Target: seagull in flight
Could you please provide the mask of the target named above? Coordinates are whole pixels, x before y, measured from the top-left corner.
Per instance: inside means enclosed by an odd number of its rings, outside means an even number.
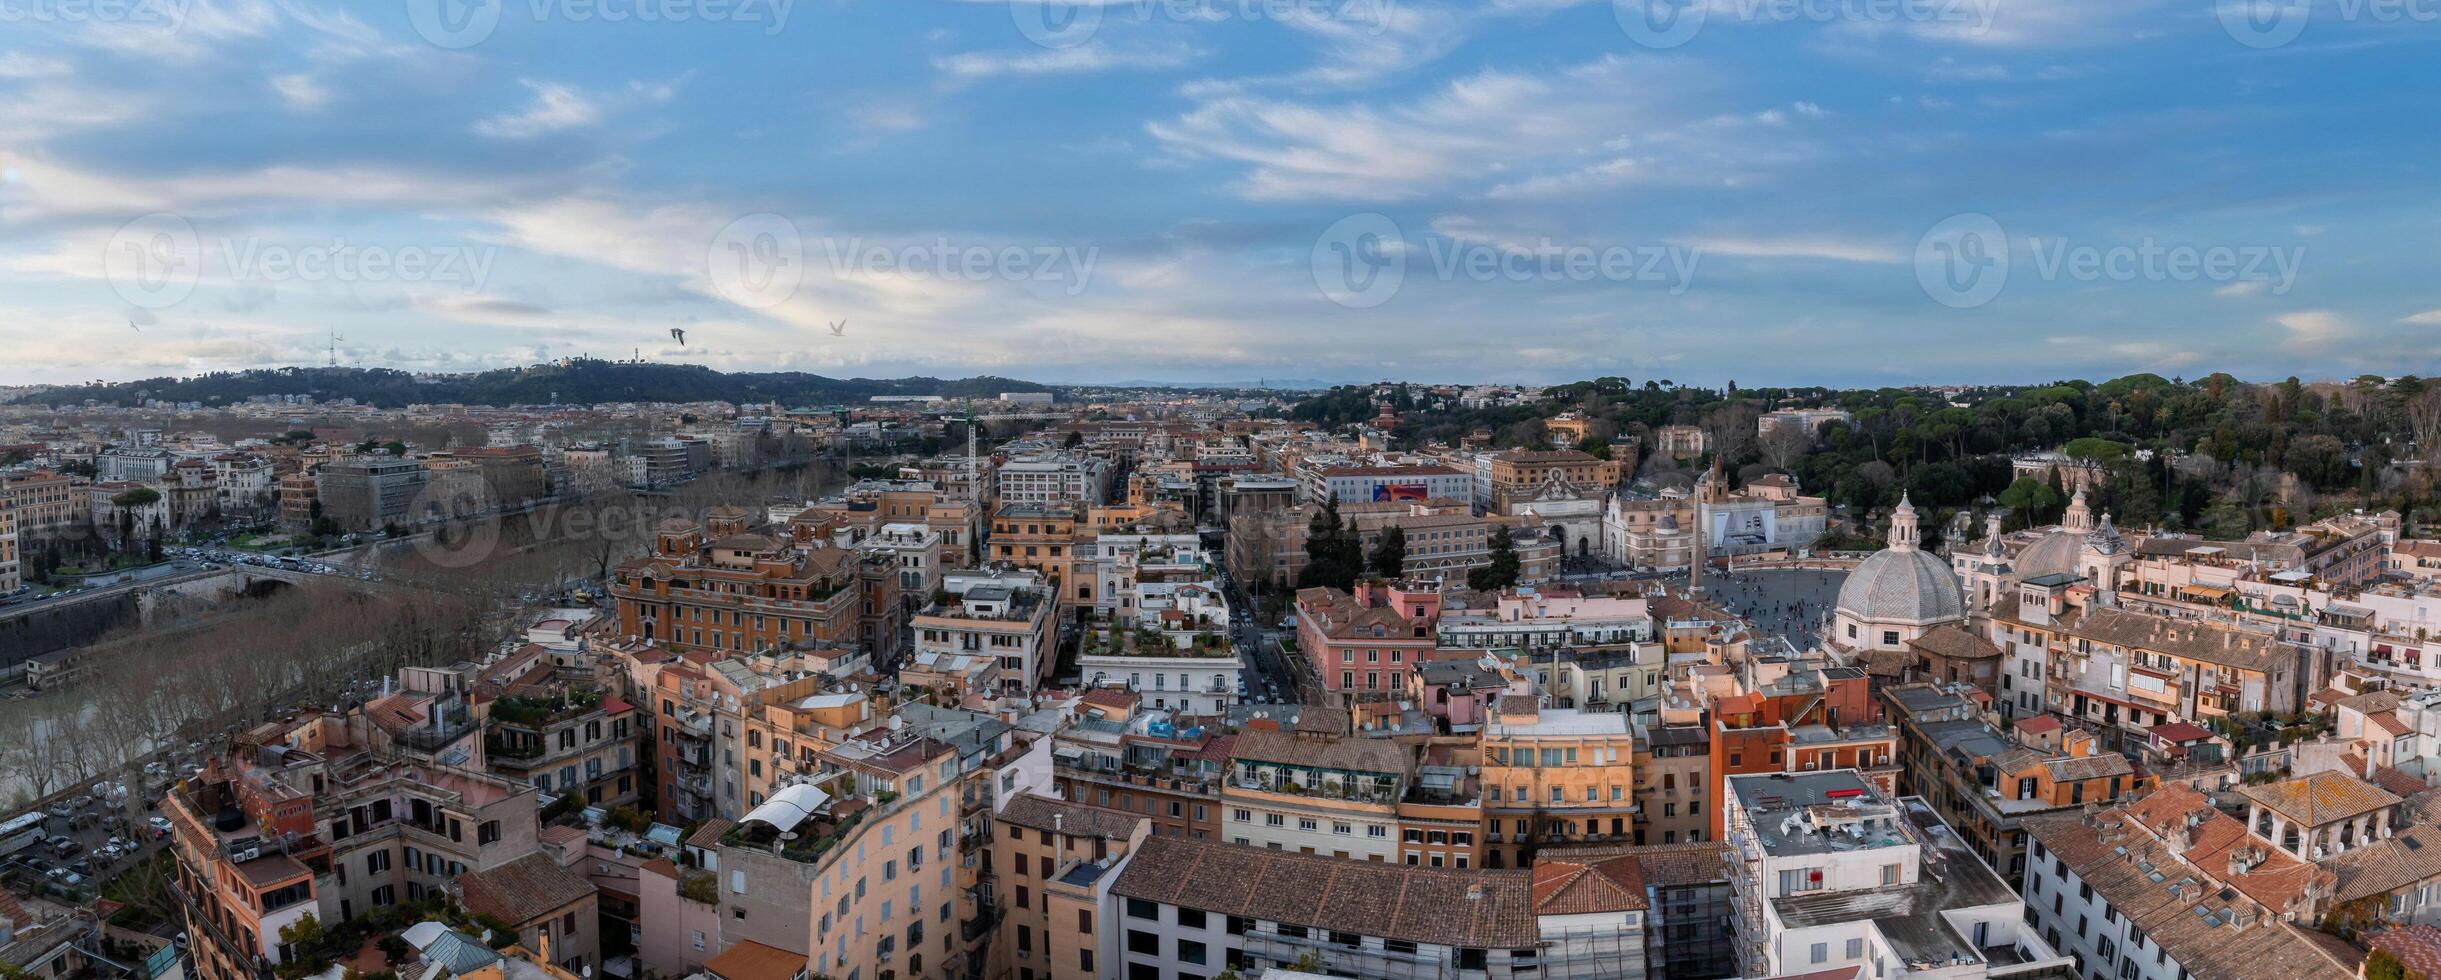
[[[829,324],[829,329],[832,336],[843,336],[847,322],[844,318],[843,320]]]
[[[685,346],[685,332],[683,328],[678,328],[672,327],[670,331],[671,336],[679,342],[681,346]]]

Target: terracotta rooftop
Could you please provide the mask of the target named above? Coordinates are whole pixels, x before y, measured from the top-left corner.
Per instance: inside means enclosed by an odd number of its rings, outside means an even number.
[[[2345,980],[2355,975],[2354,963],[2281,916],[2312,882],[2329,882],[2330,874],[2248,836],[2237,820],[2220,813],[2199,791],[2175,782],[2134,803],[2102,808],[2092,815],[2070,812],[2027,819],[2025,826],[2031,836],[2197,977],[2297,980]],[[2263,859],[2242,875],[2229,873],[2230,855],[2241,848]],[[2184,850],[2172,845],[2181,830],[2190,838]],[[2243,913],[2245,925],[2227,917]]]
[[[805,972],[806,956],[750,940],[740,940],[704,964],[705,971],[721,980],[791,980]]]
[[[1581,863],[1545,859],[1533,864],[1532,893],[1537,915],[1575,915],[1648,910],[1650,906],[1640,864],[1634,857],[1620,856]]]
[[[584,877],[562,867],[541,854],[531,854],[490,870],[468,872],[456,878],[462,905],[471,912],[490,915],[516,927],[594,895],[596,888]]]
[[[1034,795],[1030,792],[1016,795],[994,818],[998,822],[1018,827],[1078,836],[1123,840],[1131,836],[1144,819],[1097,808]]]
[[[1150,837],[1142,843],[1111,890],[1117,895],[1242,917],[1427,944],[1482,948],[1524,948],[1539,943],[1529,870],[1451,870],[1349,860],[1175,837]]]
[[[2400,803],[2400,796],[2345,773],[2327,770],[2306,776],[2266,784],[2240,787],[2238,791],[2242,796],[2305,827],[2318,827]]]
[[[2413,925],[2372,934],[2366,941],[2369,948],[2387,953],[2404,965],[2411,976],[2430,977],[2441,976],[2441,930],[2431,925]]]

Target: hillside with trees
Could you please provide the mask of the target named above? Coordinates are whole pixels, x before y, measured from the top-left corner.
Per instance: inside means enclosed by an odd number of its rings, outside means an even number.
[[[2222,373],[2191,380],[2141,373],[2097,383],[2075,379],[2039,385],[1950,388],[1693,388],[1671,382],[1607,377],[1556,386],[1537,404],[1486,408],[1460,407],[1449,391],[1420,385],[1346,386],[1292,406],[1288,416],[1332,428],[1372,418],[1383,400],[1401,414],[1397,444],[1410,448],[1488,434],[1494,447],[1549,447],[1541,419],[1571,409],[1594,420],[1586,449],[1605,451],[1613,434],[1644,434],[1665,425],[1700,425],[1711,438],[1711,456],[1684,464],[1643,455],[1641,476],[1686,479],[1716,456],[1738,482],[1784,471],[1860,520],[1895,504],[1903,491],[1929,512],[1928,537],[1957,509],[2007,506],[2012,527],[2056,521],[2069,496],[2058,482],[2013,477],[2011,457],[2053,450],[2100,468],[2106,476],[2089,501],[2125,527],[2154,527],[2226,537],[2292,526],[2350,509],[2392,509],[2432,519],[2441,462],[2416,447],[2441,445],[2441,381],[2365,376],[2344,382],[2247,382]],[[1826,425],[1813,442],[1791,429],[1759,437],[1755,420],[1765,411],[1830,406],[1852,412],[1854,425]]]
[[[701,366],[578,359],[563,363],[450,375],[416,374],[389,369],[294,367],[46,388],[18,396],[18,404],[73,405],[88,401],[133,406],[146,399],[219,405],[238,403],[255,396],[309,394],[319,401],[352,399],[381,407],[457,403],[486,406],[711,401],[779,403],[790,407],[861,402],[882,394],[991,398],[1002,392],[1040,392],[1052,389],[1037,383],[994,377],[948,380],[925,377],[898,379],[838,379],[801,372],[725,373]]]

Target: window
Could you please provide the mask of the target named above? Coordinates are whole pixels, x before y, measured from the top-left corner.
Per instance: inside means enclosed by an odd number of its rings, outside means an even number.
[[[1203,910],[1180,907],[1177,911],[1177,925],[1182,928],[1203,929],[1207,927],[1207,919],[1206,914]]]
[[[1901,871],[1901,864],[1886,864],[1881,867],[1881,883],[1886,886],[1899,884]]]
[[[1159,921],[1158,906],[1154,903],[1143,899],[1129,898],[1126,903],[1126,915],[1131,918],[1155,921]]]
[[[1822,964],[1828,962],[1828,943],[1812,943],[1810,951],[1810,962],[1814,964]]]
[[[1135,953],[1156,956],[1160,955],[1160,941],[1158,935],[1148,932],[1130,929],[1126,934],[1128,951]]]
[[[1202,965],[1208,962],[1206,943],[1182,939],[1178,942],[1178,958],[1181,962],[1192,965]]]
[[[502,836],[501,824],[497,820],[481,822],[478,827],[478,845],[487,845],[499,841]]]
[[[1846,942],[1846,958],[1853,960],[1862,958],[1864,954],[1864,940],[1860,938],[1849,938]]]

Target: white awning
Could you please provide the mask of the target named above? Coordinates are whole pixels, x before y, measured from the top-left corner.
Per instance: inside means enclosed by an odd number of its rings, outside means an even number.
[[[771,799],[756,807],[744,817],[744,821],[759,821],[770,825],[782,832],[790,831],[828,802],[828,794],[811,784],[794,784],[779,789]]]

